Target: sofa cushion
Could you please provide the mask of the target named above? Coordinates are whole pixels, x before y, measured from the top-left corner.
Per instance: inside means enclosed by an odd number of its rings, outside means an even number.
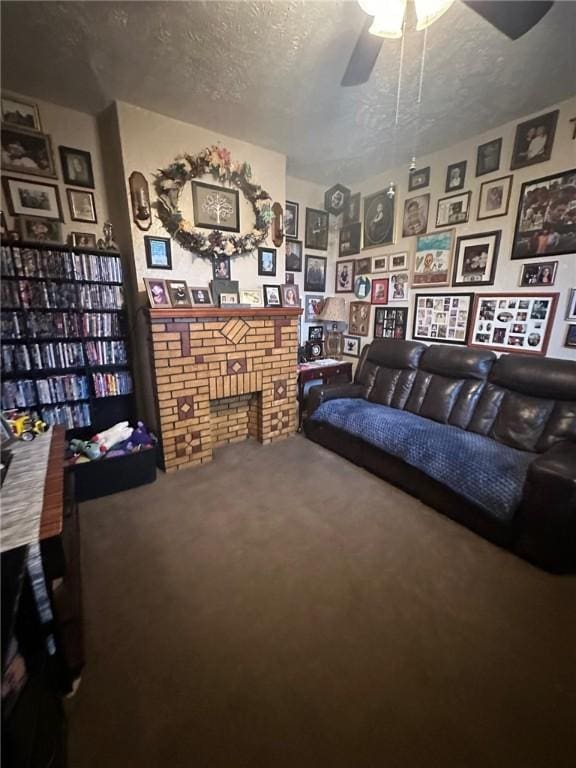
[[[340,399],[324,403],[313,413],[312,420],[328,423],[370,443],[414,466],[461,495],[491,515],[504,522],[510,522],[520,501],[529,464],[535,459],[535,454],[514,449],[498,443],[491,439],[448,425],[443,425],[409,412],[357,399]]]

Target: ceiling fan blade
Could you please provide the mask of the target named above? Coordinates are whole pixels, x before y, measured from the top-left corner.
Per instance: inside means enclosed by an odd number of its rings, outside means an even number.
[[[499,30],[513,40],[518,39],[536,25],[550,9],[554,3],[550,1],[533,0],[463,0],[464,4],[472,9]]]
[[[383,42],[383,38],[370,34],[369,30],[373,21],[372,17],[368,17],[365,22],[357,42],[350,58],[348,65],[341,82],[341,86],[353,86],[365,83],[369,78],[381,49]]]

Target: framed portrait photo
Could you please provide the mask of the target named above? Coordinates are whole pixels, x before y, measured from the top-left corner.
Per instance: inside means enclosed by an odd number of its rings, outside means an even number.
[[[10,214],[14,216],[20,215],[37,216],[47,219],[62,221],[63,217],[58,187],[53,184],[48,184],[35,181],[4,176],[2,180],[7,203]]]
[[[233,293],[222,292],[219,296],[220,307],[223,307],[233,305],[237,305],[239,302],[239,298],[238,293],[231,292]]]
[[[285,269],[292,272],[302,272],[302,258],[303,248],[301,240],[289,240],[287,239],[285,243]]]
[[[476,294],[469,346],[509,352],[520,352],[524,354],[545,355],[554,318],[559,293],[497,293],[491,294],[481,293]]]
[[[151,308],[161,308],[172,307],[171,303],[166,280],[154,278],[143,278]]]
[[[97,219],[94,196],[92,192],[81,190],[66,189],[67,193],[70,216],[73,221],[78,221],[88,223],[97,223]]]
[[[284,213],[284,234],[286,238],[298,238],[299,224],[299,204],[296,202],[286,201]]]
[[[357,358],[360,356],[361,344],[361,339],[357,337],[347,335],[343,335],[343,354],[347,356]]]
[[[430,199],[429,193],[407,199],[404,203],[403,224],[402,237],[408,237],[422,234],[427,231]]]
[[[231,260],[229,256],[221,255],[212,260],[213,279],[216,280],[222,279],[223,280],[231,280]]]
[[[450,226],[467,222],[469,217],[471,192],[467,192],[439,199],[437,206],[436,227]]]
[[[170,297],[171,303],[173,307],[191,307],[192,303],[187,283],[184,281],[169,280],[167,282],[168,292]]]
[[[193,306],[205,306],[209,307],[214,306],[210,290],[208,287],[198,286],[189,288],[190,297]]]
[[[370,296],[371,290],[371,279],[364,275],[360,275],[355,278],[354,283],[354,293],[357,299],[364,299]]]
[[[90,152],[59,145],[59,151],[64,181],[67,185],[82,187],[94,188],[94,177]]]
[[[452,192],[463,189],[465,182],[467,162],[465,160],[457,163],[452,164],[447,167],[447,171],[445,188],[445,192]]]
[[[16,126],[9,126],[3,125],[0,139],[1,149],[1,166],[4,171],[11,171],[23,174],[36,175],[53,178],[57,177],[50,136],[33,131],[28,131]]]
[[[395,196],[390,197],[385,189],[364,198],[364,213],[363,246],[366,249],[394,243],[395,229]]]
[[[454,242],[454,229],[419,236],[416,241],[416,249],[412,279],[412,286],[420,286],[424,285],[435,286],[449,285],[452,262],[452,257]]]
[[[326,272],[327,258],[311,255],[306,255],[305,264],[305,277],[304,290],[309,291],[324,292],[326,287]]]
[[[494,180],[483,182],[481,186],[478,204],[478,211],[477,218],[480,220],[507,215],[511,191],[513,176],[509,175]]]
[[[476,177],[480,176],[498,171],[500,167],[500,161],[502,145],[502,138],[498,138],[480,145],[477,150],[476,171]]]
[[[192,190],[194,221],[194,226],[209,229],[216,229],[227,232],[240,232],[239,191],[237,190],[196,181],[192,181]]]
[[[567,307],[566,320],[576,320],[576,288],[571,288]]]
[[[569,324],[567,330],[565,339],[564,346],[570,348],[576,348],[576,324]]]
[[[145,244],[146,258],[147,268],[164,269],[172,270],[171,243],[170,238],[151,236],[144,236]]]
[[[354,289],[355,264],[354,260],[344,260],[336,262],[335,279],[335,293],[345,293],[352,292]]]
[[[403,302],[408,300],[409,290],[409,272],[395,272],[390,274],[389,281],[389,295],[388,299],[390,303],[395,302]]]
[[[351,194],[348,201],[345,205],[343,211],[343,217],[342,222],[344,226],[360,222],[361,193]]]
[[[95,233],[77,232],[72,232],[70,235],[71,244],[75,247],[79,247],[91,249],[97,249],[97,239]]]
[[[376,278],[372,280],[371,293],[371,303],[377,305],[383,305],[388,303],[389,282],[389,278]]]
[[[308,327],[308,341],[322,341],[324,336],[324,327],[321,325],[317,325]]]
[[[277,252],[275,248],[263,247],[258,247],[258,276],[276,276],[277,256]]]
[[[324,297],[321,295],[306,294],[305,297],[305,322],[310,323],[314,323],[319,320],[319,316],[324,304]]]
[[[61,222],[43,217],[21,215],[16,218],[18,228],[18,232],[21,240],[37,242],[59,243],[63,243],[62,227]]]
[[[576,168],[572,170],[524,183],[521,189],[511,259],[533,258],[576,253]]]
[[[423,341],[433,341],[452,344],[465,345],[468,334],[474,293],[443,293],[425,294],[419,293],[414,296],[413,321],[413,339]]]
[[[520,282],[520,287],[543,286],[550,286],[554,285],[558,261],[548,261],[546,262],[533,263],[523,265],[521,269]]]
[[[407,251],[388,255],[388,265],[390,271],[400,271],[409,269],[409,255]]]
[[[355,223],[344,226],[340,229],[339,236],[339,257],[343,257],[357,254],[360,252],[361,244],[361,223]]]
[[[326,251],[328,247],[329,215],[327,211],[309,208],[307,206],[306,210],[305,233],[305,247],[309,249]]]
[[[386,255],[379,256],[373,257],[372,264],[372,273],[380,273],[388,271],[388,256]]]
[[[299,288],[294,284],[285,284],[280,286],[281,291],[282,305],[284,307],[300,307]]]
[[[37,104],[20,98],[7,95],[1,99],[2,122],[6,126],[22,128],[32,131],[41,132],[41,125],[39,111]]]
[[[512,157],[511,170],[517,169],[549,160],[551,156],[559,110],[555,110],[528,120],[521,123],[517,126]]]
[[[371,304],[365,301],[356,301],[350,303],[349,328],[350,334],[356,336],[368,336],[369,330],[371,311]]]
[[[374,338],[406,339],[408,308],[379,307],[375,307],[374,328]]]
[[[263,307],[264,303],[263,292],[261,288],[256,288],[252,289],[246,289],[240,291],[240,303],[249,305],[252,307]]]
[[[501,233],[500,230],[480,234],[458,237],[456,244],[452,282],[452,286],[493,285],[495,276]]]
[[[414,191],[423,188],[428,187],[430,183],[430,167],[426,167],[426,168],[415,170],[409,174],[408,191]]]
[[[264,301],[265,307],[281,307],[282,305],[280,285],[263,285]]]
[[[372,257],[363,257],[365,258],[356,259],[355,266],[355,275],[364,275],[371,274],[372,270]]]

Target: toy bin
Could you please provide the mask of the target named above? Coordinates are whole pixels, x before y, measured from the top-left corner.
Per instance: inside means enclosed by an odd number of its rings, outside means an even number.
[[[154,482],[156,478],[157,451],[155,446],[135,453],[83,463],[70,465],[70,469],[74,474],[76,500],[81,502],[102,497]]]

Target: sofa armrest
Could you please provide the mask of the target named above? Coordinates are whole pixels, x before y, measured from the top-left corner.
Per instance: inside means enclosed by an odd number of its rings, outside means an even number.
[[[307,409],[309,417],[323,402],[333,399],[348,398],[359,398],[363,397],[365,393],[365,389],[364,385],[351,383],[344,383],[346,384],[319,385],[311,387],[308,393],[308,405]]]
[[[529,467],[522,500],[516,519],[518,537],[515,548],[518,553],[541,566],[556,572],[569,572],[576,571],[576,443],[566,440],[557,443],[545,453],[537,457]]]

